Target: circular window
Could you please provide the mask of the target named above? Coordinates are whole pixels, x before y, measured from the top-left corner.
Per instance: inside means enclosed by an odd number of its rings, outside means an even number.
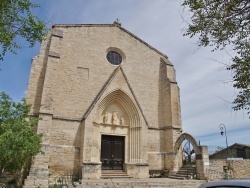
[[[108,55],[106,56],[108,61],[112,64],[114,65],[118,65],[122,63],[122,56],[118,53],[114,51],[110,51],[106,54]]]

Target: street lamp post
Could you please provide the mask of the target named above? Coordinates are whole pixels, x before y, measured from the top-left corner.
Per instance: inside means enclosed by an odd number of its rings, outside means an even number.
[[[226,127],[222,122],[219,126],[219,127],[221,131],[221,135],[223,136],[224,132],[225,129],[226,144],[227,148],[227,157],[229,157],[228,146],[227,138]]]
[[[219,127],[221,131],[221,135],[223,136],[224,132],[225,129],[226,144],[227,148],[227,159],[229,157],[228,146],[227,138],[226,127],[222,122],[219,126]],[[227,180],[228,180],[228,166],[223,166],[223,170],[225,174],[224,175],[224,179]]]

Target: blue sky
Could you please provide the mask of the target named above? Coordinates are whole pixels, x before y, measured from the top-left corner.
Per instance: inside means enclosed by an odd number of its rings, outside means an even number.
[[[183,30],[186,26],[189,17],[188,12],[181,7],[181,0],[175,0],[101,0],[35,0],[41,4],[40,8],[33,11],[38,15],[44,19],[50,28],[52,24],[62,24],[113,23],[118,17],[123,27],[168,56],[170,61],[175,65],[178,84],[180,88],[183,131],[191,134],[204,145],[208,145],[210,148],[220,146],[225,146],[225,137],[220,135],[219,123],[224,123],[227,128],[228,141],[229,145],[236,143],[250,144],[250,128],[248,115],[244,111],[236,112],[231,110],[231,102],[237,93],[232,87],[231,77],[231,73],[225,70],[225,65],[230,63],[229,54],[232,53],[229,49],[226,53],[225,51],[211,52],[211,49],[205,48],[198,48],[196,44],[196,39],[191,39],[188,37],[183,37]],[[25,94],[27,87],[31,63],[31,59],[39,52],[39,43],[33,49],[25,47],[18,51],[18,55],[7,54],[3,62],[0,62],[0,91],[3,91],[10,95],[15,101],[19,101]]]

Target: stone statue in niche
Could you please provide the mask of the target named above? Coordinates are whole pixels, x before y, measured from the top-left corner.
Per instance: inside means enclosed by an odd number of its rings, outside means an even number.
[[[124,125],[125,124],[123,116],[121,116],[120,121],[120,125]]]
[[[117,117],[118,112],[115,110],[112,114],[112,124],[117,125],[119,124],[118,119],[118,115]]]
[[[103,123],[106,124],[107,124],[108,118],[108,113],[106,111],[103,117]]]

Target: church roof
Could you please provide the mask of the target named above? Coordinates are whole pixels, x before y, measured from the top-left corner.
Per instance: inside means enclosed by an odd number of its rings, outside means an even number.
[[[162,56],[168,59],[168,56],[161,52],[144,41],[132,33],[125,29],[126,28],[121,27],[121,24],[120,23],[115,21],[113,24],[54,24],[52,27],[52,28],[57,27],[117,27],[119,28],[130,35],[130,36],[134,37],[134,38],[150,48],[151,49],[153,50]],[[168,64],[172,65],[169,61]]]

